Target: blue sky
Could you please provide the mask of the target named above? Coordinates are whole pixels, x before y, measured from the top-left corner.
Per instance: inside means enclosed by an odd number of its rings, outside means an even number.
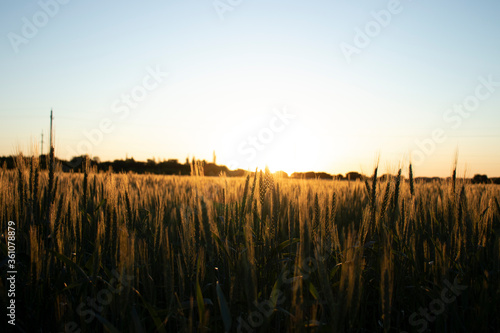
[[[107,160],[134,156],[137,160],[194,157],[210,160],[215,149],[218,162],[247,169],[267,164],[273,169],[343,173],[353,170],[370,174],[378,154],[382,169],[393,172],[412,159],[419,176],[448,176],[457,149],[461,171],[471,176],[476,172],[500,177],[500,83],[500,44],[498,40],[500,3],[493,1],[325,1],[206,0],[202,1],[93,1],[59,0],[23,1],[6,0],[0,4],[0,89],[0,155],[10,155],[20,148],[28,154],[34,143],[39,145],[42,129],[47,137],[50,109],[54,109],[57,155],[64,159],[83,152]]]

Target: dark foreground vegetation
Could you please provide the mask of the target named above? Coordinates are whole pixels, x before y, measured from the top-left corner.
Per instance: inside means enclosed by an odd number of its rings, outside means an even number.
[[[500,188],[492,184],[475,185],[456,178],[455,172],[447,182],[415,183],[410,169],[408,181],[404,181],[400,173],[380,179],[376,168],[371,179],[348,182],[276,178],[268,172],[257,172],[242,178],[206,177],[200,174],[188,177],[100,172],[85,161],[81,172],[63,173],[51,155],[44,171],[37,158],[17,158],[14,170],[0,169],[1,244],[0,249],[0,302],[3,309],[7,307],[8,220],[15,222],[16,270],[16,329],[25,332],[268,332],[427,332],[494,332],[500,330],[500,205]]]

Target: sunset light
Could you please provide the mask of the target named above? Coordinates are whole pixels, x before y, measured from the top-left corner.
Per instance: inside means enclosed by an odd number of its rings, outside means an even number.
[[[500,1],[305,0],[151,0],[143,1],[5,0],[0,3],[0,273],[1,332],[121,333],[344,332],[500,332],[500,153]]]

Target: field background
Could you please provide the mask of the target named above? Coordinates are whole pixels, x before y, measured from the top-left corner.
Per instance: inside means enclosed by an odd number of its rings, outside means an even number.
[[[401,172],[381,182],[376,169],[371,180],[362,182],[281,179],[263,171],[241,178],[186,176],[169,176],[101,173],[84,166],[84,173],[62,173],[54,163],[42,171],[37,159],[18,156],[16,170],[0,169],[1,245],[1,304],[6,307],[7,221],[16,221],[17,301],[17,329],[26,332],[245,332],[249,331],[358,332],[423,332],[427,329],[437,332],[494,332],[500,328],[498,313],[500,306],[500,188],[496,185],[472,185],[458,179],[454,170],[450,181],[421,184],[413,181],[411,168],[409,179],[403,179]],[[453,295],[446,287],[460,285],[460,290]],[[429,309],[427,319],[419,310]]]

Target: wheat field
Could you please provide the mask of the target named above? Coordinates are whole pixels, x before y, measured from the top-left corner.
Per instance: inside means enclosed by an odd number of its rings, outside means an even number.
[[[383,182],[377,176],[378,168],[367,182],[281,179],[266,171],[259,171],[242,178],[98,173],[86,165],[81,173],[62,173],[53,161],[45,171],[36,158],[18,156],[16,170],[0,169],[1,257],[7,258],[6,233],[8,220],[16,222],[18,329],[25,332],[438,332],[491,332],[500,330],[498,311],[500,307],[500,188],[496,185],[473,185],[457,178],[455,170],[450,181],[421,184],[402,176],[403,169]],[[6,268],[2,265],[0,288],[4,296]]]

